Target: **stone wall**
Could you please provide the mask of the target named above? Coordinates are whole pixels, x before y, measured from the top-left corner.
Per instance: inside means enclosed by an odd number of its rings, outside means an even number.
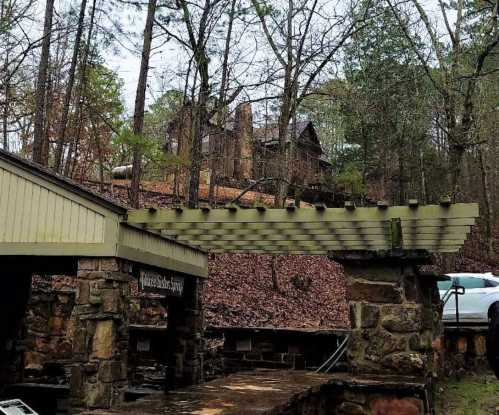
[[[445,327],[444,335],[435,342],[436,352],[441,363],[440,368],[440,373],[444,376],[460,376],[470,372],[470,371],[479,372],[489,369],[489,364],[487,358],[487,341],[488,327]]]
[[[291,369],[298,370],[315,370],[325,362],[336,349],[338,345],[347,333],[347,330],[312,330],[265,328],[216,328],[212,327],[207,330],[206,335],[208,344],[212,343],[218,346],[208,351],[205,364],[205,373],[210,378],[249,369],[258,368]],[[338,367],[344,366],[343,360]]]
[[[345,263],[345,271],[349,279],[350,318],[352,326],[352,332],[349,344],[348,357],[349,365],[354,373],[371,374],[408,374],[422,376],[432,376],[435,370],[435,362],[432,343],[441,331],[437,286],[434,277],[420,275],[416,267],[394,260],[386,260],[367,263],[349,262]]]
[[[78,285],[76,276],[67,276],[55,275],[43,277],[34,275],[31,288],[31,296],[26,311],[26,316],[24,324],[24,337],[22,341],[23,356],[22,361],[24,381],[52,384],[65,384],[69,383],[72,360],[72,339],[74,331],[74,323],[71,319]],[[138,293],[137,281],[133,280],[130,284],[130,303],[129,320],[131,325],[142,325],[154,328],[166,329],[167,319],[166,298],[153,294]],[[140,365],[139,372],[145,367],[151,368],[150,361],[143,361],[131,346],[131,364],[129,368],[129,373],[132,384],[137,385],[144,377],[140,375],[135,376],[136,370]],[[164,373],[163,361],[167,356],[157,359],[159,364],[158,373]],[[166,343],[166,330],[161,333],[165,338],[162,343]],[[161,351],[164,355],[166,347]]]
[[[169,297],[168,327],[168,357],[167,362],[168,368],[166,388],[173,389],[199,383],[203,381],[204,324],[203,295],[204,279],[192,277],[185,280],[184,297]]]
[[[26,349],[24,355],[24,373],[26,381],[58,384],[69,382],[69,372],[65,369],[71,364],[72,352],[72,340],[73,329],[71,318],[75,300],[75,291],[70,287],[53,290],[53,285],[49,282],[45,284],[38,282],[33,284],[33,289],[26,313],[25,326],[25,343]]]
[[[129,292],[132,268],[130,263],[113,258],[109,259],[80,259],[78,265],[78,289],[72,317],[74,327],[73,344],[73,365],[71,373],[71,407],[76,408],[109,408],[122,400],[127,381]]]

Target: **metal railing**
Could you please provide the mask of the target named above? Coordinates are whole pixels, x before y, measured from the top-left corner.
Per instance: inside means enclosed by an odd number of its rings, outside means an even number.
[[[342,342],[329,358],[316,370],[316,374],[322,372],[327,373],[338,363],[341,358],[345,353],[347,349],[347,344],[350,336],[346,335]]]
[[[443,296],[441,300],[442,305],[442,309],[445,305],[454,294],[455,300],[455,304],[456,324],[459,329],[460,320],[459,322],[459,296],[465,294],[465,287],[458,285],[452,284]]]

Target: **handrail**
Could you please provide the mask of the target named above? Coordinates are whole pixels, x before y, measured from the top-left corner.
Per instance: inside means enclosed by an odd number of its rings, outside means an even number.
[[[464,295],[465,293],[465,289],[463,286],[457,285],[451,285],[449,288],[442,297],[441,301],[443,307],[446,304],[453,294],[456,295]]]
[[[324,373],[328,373],[338,362],[341,357],[343,356],[346,351],[346,345],[350,337],[349,335],[346,335],[343,341],[333,353],[316,371],[316,373],[317,373],[321,372],[327,365],[327,367],[324,372]]]

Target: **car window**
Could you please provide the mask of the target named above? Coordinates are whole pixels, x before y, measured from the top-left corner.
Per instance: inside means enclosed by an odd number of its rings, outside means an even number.
[[[465,277],[459,277],[459,285],[463,286],[466,289],[486,288],[486,280],[481,278]]]
[[[498,287],[499,285],[499,283],[495,281],[489,280],[485,280],[486,282],[486,286],[487,288]]]
[[[438,289],[442,291],[447,291],[451,286],[453,282],[452,280],[448,280],[444,281],[438,281]]]

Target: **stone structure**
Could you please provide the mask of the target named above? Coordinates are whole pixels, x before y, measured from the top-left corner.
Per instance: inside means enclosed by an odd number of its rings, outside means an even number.
[[[316,370],[330,357],[347,334],[349,330],[305,329],[295,329],[264,327],[260,328],[244,327],[209,327],[206,331],[207,342],[214,344],[218,340],[220,347],[206,354],[206,375],[212,377],[220,376],[239,371],[257,368],[268,368],[302,370]],[[337,370],[344,365],[342,361],[336,368]]]
[[[203,319],[202,292],[204,283],[202,279],[193,277],[185,280],[185,293],[183,297],[169,297],[168,329],[168,358],[167,389],[172,389],[198,383],[203,380]]]
[[[348,415],[425,415],[432,413],[431,396],[425,381],[421,379],[409,379],[405,377],[400,377],[387,375],[377,376],[350,376],[346,374],[335,374],[323,389],[321,396],[326,396],[327,409],[323,414]],[[322,411],[317,414],[322,415]]]
[[[440,368],[445,376],[460,375],[465,373],[469,370],[478,371],[484,370],[489,368],[489,364],[487,360],[487,343],[488,327],[478,326],[469,326],[467,327],[445,327],[443,336],[435,341],[434,344],[440,364]]]
[[[435,277],[421,275],[418,271],[417,265],[429,258],[407,258],[390,255],[386,257],[358,256],[354,254],[336,257],[344,266],[348,282],[348,294],[352,329],[348,352],[349,365],[354,373],[371,374],[397,374],[421,376],[430,376],[434,373],[433,356],[433,341],[441,331],[439,312],[439,295]]]
[[[34,279],[30,301],[26,311],[25,324],[25,335],[24,372],[25,380],[32,382],[53,383],[58,384],[66,382],[69,377],[69,370],[66,370],[72,362],[72,342],[71,338],[73,333],[71,318],[75,300],[75,290],[72,286],[56,289],[51,282],[58,277],[54,277],[42,282]]]
[[[79,263],[78,276],[78,290],[73,315],[74,334],[73,355],[74,366],[71,375],[71,398],[73,407],[96,408],[109,408],[121,400],[127,383],[127,363],[129,339],[129,312],[130,282],[133,272],[132,263],[115,259],[81,259]],[[184,296],[180,297],[168,297],[168,347],[165,351],[168,370],[165,388],[170,389],[195,384],[202,381],[203,349],[203,341],[202,280],[194,277],[185,278]]]
[[[78,265],[78,286],[76,304],[73,310],[74,330],[73,359],[75,363],[71,373],[71,399],[73,407],[94,408],[109,408],[116,402],[120,401],[126,385],[127,374],[129,282],[131,278],[131,264],[112,258],[110,259],[80,259]]]
[[[236,110],[234,131],[237,142],[235,143],[234,166],[234,177],[239,180],[244,179],[251,179],[253,176],[253,145],[253,122],[252,109],[250,103],[237,106]]]
[[[350,371],[357,379],[340,380],[335,386],[345,392],[338,406],[339,414],[378,414],[389,413],[421,415],[427,413],[431,405],[433,379],[437,373],[437,360],[434,350],[434,342],[442,334],[441,309],[436,276],[420,274],[418,265],[428,262],[429,256],[404,252],[389,251],[385,254],[363,253],[338,254],[334,258],[343,264],[348,281],[348,295],[350,309],[351,335],[347,352],[347,360]],[[388,388],[380,386],[391,379],[392,387]],[[417,396],[413,396],[414,384],[420,392]],[[356,389],[365,391],[359,394]],[[349,389],[356,392],[348,394]]]

